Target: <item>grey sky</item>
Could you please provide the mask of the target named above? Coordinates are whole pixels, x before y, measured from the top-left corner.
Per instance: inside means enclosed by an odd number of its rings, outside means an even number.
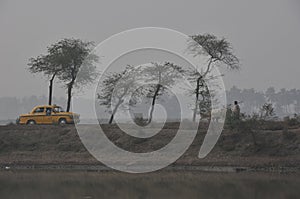
[[[47,95],[47,89],[48,83],[45,78],[41,78],[37,75],[33,76],[26,70],[28,59],[45,52],[46,47],[60,39],[68,37],[74,37],[99,43],[113,34],[132,28],[151,26],[164,27],[174,29],[189,35],[201,33],[212,33],[218,36],[227,38],[232,43],[237,54],[241,58],[242,70],[231,74],[226,73],[225,82],[228,89],[234,84],[242,88],[249,88],[264,89],[272,85],[278,88],[299,88],[300,82],[299,76],[300,72],[299,62],[300,50],[300,2],[296,0],[272,0],[264,1],[258,0],[244,1],[238,0],[216,1],[180,1],[176,0],[155,1],[151,0],[145,1],[140,0],[130,1],[71,1],[53,0],[49,1],[33,0],[22,1],[6,0],[0,0],[0,88],[1,92],[0,96],[14,96]],[[54,91],[56,96],[65,96],[65,91],[57,86]]]

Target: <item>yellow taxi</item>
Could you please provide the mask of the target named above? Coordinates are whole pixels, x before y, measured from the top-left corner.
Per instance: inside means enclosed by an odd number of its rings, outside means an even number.
[[[25,124],[29,125],[38,124],[64,124],[75,123],[79,123],[79,114],[77,114],[70,112],[65,112],[60,106],[54,105],[44,105],[42,106],[38,106],[34,107],[30,113],[20,115],[16,122],[19,124]]]

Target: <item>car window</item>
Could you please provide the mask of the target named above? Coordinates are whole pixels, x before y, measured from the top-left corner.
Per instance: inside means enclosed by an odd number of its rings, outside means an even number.
[[[46,108],[46,115],[49,115],[50,116],[52,112],[52,108]]]
[[[55,107],[54,110],[54,112],[64,112],[64,110],[60,107]]]
[[[40,107],[34,110],[35,115],[37,113],[43,113],[44,111],[44,107]]]

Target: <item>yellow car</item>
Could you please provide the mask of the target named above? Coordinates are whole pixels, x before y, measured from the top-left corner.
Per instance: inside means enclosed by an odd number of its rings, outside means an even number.
[[[52,105],[45,105],[41,106],[35,106],[29,114],[24,114],[20,115],[16,122],[19,124],[25,124],[29,125],[38,124],[60,124],[75,123],[79,123],[79,115],[71,112],[65,112],[60,106]]]

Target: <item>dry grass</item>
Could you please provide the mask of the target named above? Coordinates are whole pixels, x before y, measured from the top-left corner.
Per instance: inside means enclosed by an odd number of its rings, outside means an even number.
[[[190,147],[182,157],[173,164],[176,165],[190,165],[249,166],[298,166],[300,162],[300,129],[268,130],[264,130],[256,133],[257,145],[253,144],[252,136],[246,132],[237,132],[228,130],[224,130],[217,144],[211,153],[205,159],[198,159],[197,156],[202,142],[205,135],[207,125],[202,124],[194,141]],[[74,126],[70,125],[63,126],[22,126],[11,125],[0,127],[0,165],[15,164],[100,164],[87,151],[82,144]],[[170,141],[174,136],[176,132],[176,124],[168,124],[159,134],[147,140],[133,139],[129,136],[124,134],[115,126],[105,126],[108,137],[118,146],[134,152],[139,152],[152,151],[160,148]]]

